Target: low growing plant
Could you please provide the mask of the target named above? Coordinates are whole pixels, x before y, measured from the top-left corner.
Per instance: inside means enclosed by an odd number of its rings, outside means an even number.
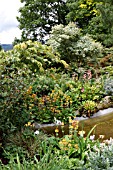
[[[113,143],[109,145],[105,145],[104,143],[99,146],[101,147],[95,147],[95,151],[92,152],[92,151],[89,152],[87,164],[84,167],[89,170],[91,169],[102,170],[100,169],[112,170],[113,168],[113,154],[112,149],[113,151]]]
[[[94,145],[98,145],[98,141],[94,141],[90,140],[90,136],[93,131],[97,125],[96,125],[91,129],[87,135],[88,136],[83,135],[85,134],[85,131],[81,130],[83,131],[78,131],[78,123],[80,123],[76,120],[72,120],[70,117],[69,120],[69,135],[64,135],[63,138],[59,140],[59,145],[61,150],[61,154],[65,154],[66,155],[70,157],[68,158],[78,158],[80,160],[86,161],[89,151],[93,149]]]
[[[113,96],[113,81],[112,77],[107,79],[106,79],[104,83],[104,88],[106,96],[107,95]]]

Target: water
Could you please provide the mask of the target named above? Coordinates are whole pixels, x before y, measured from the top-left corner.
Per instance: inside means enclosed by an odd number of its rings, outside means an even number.
[[[102,110],[99,111],[89,118],[86,118],[80,117],[76,119],[79,120],[79,126],[78,131],[83,130],[86,132],[86,136],[90,130],[97,124],[98,124],[92,133],[93,134],[95,134],[96,138],[96,140],[99,136],[100,135],[105,135],[105,138],[103,139],[110,139],[111,136],[113,139],[113,108],[110,108]],[[64,133],[62,133],[62,130],[61,125],[56,126],[55,124],[51,124],[43,125],[36,124],[35,128],[37,129],[41,129],[46,133],[51,135],[55,135],[55,130],[57,126],[59,130],[59,137],[61,137],[65,134],[68,134],[69,132],[69,126],[68,124],[64,126]]]

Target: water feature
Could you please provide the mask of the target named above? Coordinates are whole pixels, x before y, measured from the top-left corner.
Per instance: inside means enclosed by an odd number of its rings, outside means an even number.
[[[91,130],[94,125],[98,124],[94,131],[93,132],[96,136],[97,139],[99,136],[100,135],[105,135],[105,138],[103,139],[109,139],[111,136],[113,139],[113,108],[107,108],[109,109],[100,110],[92,116],[90,118],[78,117],[75,119],[79,121],[79,126],[78,131],[80,130],[84,130],[86,133],[87,135],[90,130]],[[55,130],[57,126],[59,130],[59,137],[61,137],[65,134],[68,134],[69,132],[69,126],[68,124],[64,126],[64,133],[63,135],[61,125],[57,125],[53,123],[54,124],[41,124],[43,125],[35,123],[35,129],[40,129],[44,131],[44,132],[48,134],[55,135]]]

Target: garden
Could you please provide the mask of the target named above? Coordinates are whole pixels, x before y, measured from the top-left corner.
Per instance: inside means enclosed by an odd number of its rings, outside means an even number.
[[[113,48],[111,47],[107,48],[100,43],[95,41],[89,34],[83,35],[81,29],[78,28],[75,23],[71,22],[66,26],[61,24],[53,27],[49,39],[45,44],[35,41],[28,40],[14,46],[12,50],[6,52],[3,50],[0,51],[0,90],[1,88],[0,97],[0,150],[1,154],[0,159],[0,169],[5,170],[9,169],[13,170],[43,170],[41,169],[50,170],[69,170],[93,170],[104,169],[109,170],[113,168],[113,135],[109,140],[104,140],[104,135],[100,134],[96,140],[94,131],[98,124],[95,124],[87,134],[84,130],[84,128],[79,132],[79,121],[75,119],[82,116],[89,118],[101,109],[106,109],[113,106]],[[36,130],[35,123],[42,124],[56,124],[54,135],[48,134],[40,129]],[[68,134],[63,133],[65,125],[68,125]],[[63,136],[59,138],[59,125],[60,125]],[[110,100],[105,101],[106,98]]]

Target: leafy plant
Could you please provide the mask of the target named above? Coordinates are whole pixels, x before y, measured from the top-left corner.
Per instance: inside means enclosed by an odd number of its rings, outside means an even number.
[[[97,170],[101,169],[112,170],[113,168],[113,154],[112,150],[113,148],[113,144],[109,145],[102,144],[104,145],[102,146],[101,144],[100,147],[94,147],[95,149],[96,150],[92,152],[91,150],[89,153],[88,158],[88,162],[84,167],[89,170],[92,169],[97,169]]]
[[[48,138],[47,135],[40,131],[37,135],[34,131],[33,128],[34,127],[26,126],[28,127],[23,127],[23,129],[22,130],[12,134],[8,136],[7,140],[5,141],[4,150],[3,154],[2,154],[5,158],[10,159],[10,154],[14,157],[16,157],[17,152],[18,154],[18,155],[21,160],[26,157],[26,158],[30,160],[31,159],[35,157],[33,156],[37,156],[37,159],[39,159],[41,155],[40,156],[41,152],[43,155],[42,150],[42,142],[46,141],[47,140],[48,142]]]
[[[19,74],[15,74],[14,72],[10,72],[10,69],[4,66],[4,68],[1,72],[0,77],[0,88],[1,86],[0,103],[1,101],[0,108],[1,112],[0,113],[0,131],[1,135],[3,138],[7,135],[11,133],[16,130],[20,130],[27,121],[28,123],[29,117],[29,110],[26,103],[26,99],[24,98],[24,94],[28,87],[30,83],[29,78],[25,78],[21,75],[21,71]]]
[[[52,91],[50,94],[46,95],[43,96],[38,98],[38,105],[34,105],[32,112],[35,122],[36,121],[44,123],[48,123],[49,121],[49,123],[54,122],[54,118],[58,119],[59,120],[65,120],[63,121],[67,122],[69,116],[71,116],[75,113],[73,113],[74,110],[72,106],[72,101],[71,97],[67,95],[67,94],[62,91],[62,89],[57,89],[57,88],[53,90]],[[31,116],[32,118],[32,115]]]
[[[91,114],[94,113],[95,109],[96,110],[97,105],[95,101],[87,100],[85,101],[84,102],[83,100],[82,105],[81,107],[84,114],[86,111],[86,115],[90,117]]]
[[[16,73],[19,72],[20,69],[24,68],[27,72],[23,72],[24,76],[27,74],[31,74],[31,76],[34,72],[36,75],[36,72],[43,72],[45,69],[53,67],[60,68],[68,68],[68,64],[65,61],[61,60],[60,60],[58,52],[53,54],[51,47],[44,45],[43,45],[39,42],[33,42],[30,40],[25,42],[15,45],[13,48],[13,50],[5,52],[1,51],[0,53],[0,57],[2,62],[3,63],[12,70],[14,70]]]
[[[89,132],[85,138],[85,131],[81,130],[83,131],[78,131],[78,124],[79,122],[75,119],[76,120],[72,120],[70,117],[69,119],[69,135],[64,135],[62,139],[60,139],[59,144],[59,145],[61,149],[61,153],[64,154],[68,155],[70,159],[71,158],[77,158],[84,161],[87,159],[88,154],[93,147],[95,144],[95,146],[99,144],[98,143],[97,141],[91,141],[89,137],[90,137],[91,134],[97,125],[94,126]]]
[[[97,42],[96,42],[88,35],[83,36],[80,29],[77,27],[75,23],[69,23],[67,26],[59,25],[53,27],[51,32],[50,37],[47,43],[47,44],[51,45],[54,51],[58,51],[60,53],[61,57],[61,59],[63,59],[68,62],[70,62],[75,61],[79,66],[82,65],[86,64],[89,59],[95,62],[98,54],[98,56],[102,54],[102,50],[103,48],[101,44]]]
[[[105,80],[104,85],[105,94],[108,95],[113,96],[113,79],[108,78],[108,79]]]

